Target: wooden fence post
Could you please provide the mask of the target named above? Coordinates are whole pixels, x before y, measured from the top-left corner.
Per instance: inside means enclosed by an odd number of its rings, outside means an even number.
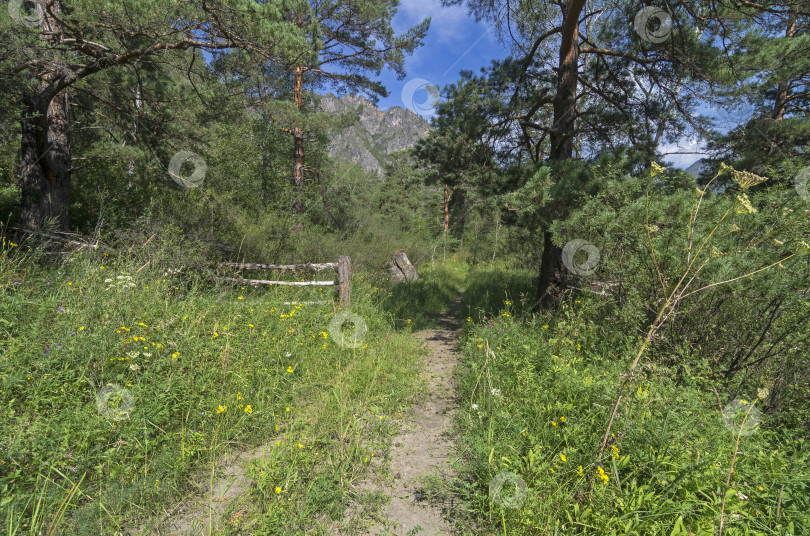
[[[338,265],[339,298],[339,302],[342,309],[347,310],[350,308],[350,281],[351,277],[350,258],[347,256],[339,256]]]

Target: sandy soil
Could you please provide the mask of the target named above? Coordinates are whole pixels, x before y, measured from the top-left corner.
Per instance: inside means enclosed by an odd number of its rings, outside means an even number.
[[[359,484],[356,489],[365,493],[380,491],[390,500],[372,526],[359,534],[363,536],[406,535],[432,536],[451,535],[452,531],[442,512],[442,505],[425,500],[425,494],[421,492],[421,479],[432,474],[444,480],[452,477],[450,459],[454,452],[451,431],[456,404],[453,372],[458,359],[456,347],[457,333],[460,326],[453,318],[460,304],[460,294],[449,313],[436,319],[440,328],[420,332],[415,335],[424,340],[429,351],[424,367],[427,374],[427,395],[414,405],[401,433],[395,438],[389,454],[391,470]],[[357,513],[351,506],[342,525]],[[332,535],[356,534],[353,532],[341,532],[339,528]]]

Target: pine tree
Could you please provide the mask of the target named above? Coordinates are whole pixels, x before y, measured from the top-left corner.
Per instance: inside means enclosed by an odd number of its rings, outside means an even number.
[[[136,62],[163,55],[167,52],[197,49],[209,51],[242,48],[264,59],[279,54],[279,50],[292,51],[301,50],[304,39],[302,31],[281,16],[275,4],[241,0],[215,1],[202,4],[178,2],[171,0],[124,0],[99,6],[98,2],[87,0],[67,3],[62,0],[41,0],[34,3],[33,11],[18,10],[12,19],[4,18],[0,31],[0,85],[17,96],[22,104],[21,179],[21,225],[27,228],[36,228],[51,220],[59,230],[67,231],[70,227],[69,205],[72,165],[70,102],[73,88],[85,83],[91,85],[97,74],[103,71],[121,69]]]
[[[286,126],[282,120],[277,126],[292,136],[294,145],[292,181],[296,195],[293,208],[297,216],[304,211],[304,149],[306,122],[304,115],[305,103],[305,86],[307,82],[313,88],[329,86],[337,91],[367,92],[375,103],[378,96],[387,97],[387,91],[383,85],[369,76],[378,76],[384,67],[394,70],[400,79],[405,78],[404,63],[405,57],[421,45],[430,23],[429,18],[399,36],[395,35],[391,24],[398,4],[397,0],[370,2],[358,0],[330,0],[323,2],[296,0],[284,18],[305,34],[308,48],[301,53],[281,55],[271,59],[286,72],[292,83],[291,99],[296,113],[288,115],[293,121]]]

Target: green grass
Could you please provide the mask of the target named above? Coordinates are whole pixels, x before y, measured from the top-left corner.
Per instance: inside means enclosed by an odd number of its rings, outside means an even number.
[[[599,297],[581,296],[566,301],[559,310],[534,317],[515,301],[528,274],[499,273],[497,267],[471,271],[464,299],[472,316],[463,329],[463,360],[460,368],[461,406],[458,418],[463,458],[460,491],[475,519],[498,534],[691,534],[716,535],[728,471],[737,435],[724,426],[715,395],[706,379],[711,371],[691,366],[688,379],[679,379],[652,364],[643,369],[621,407],[604,457],[596,459],[621,377],[642,338],[618,332],[600,313]],[[799,431],[774,429],[763,414],[758,430],[750,436],[742,436],[726,502],[724,534],[806,534],[810,527],[807,511],[810,484],[805,441]],[[502,472],[514,472],[526,485],[527,495],[517,508],[505,507],[490,495],[490,482]],[[507,499],[516,493],[510,479],[502,492]],[[493,302],[493,295],[502,298],[499,309]],[[757,400],[754,392],[746,402]]]
[[[333,290],[291,290],[287,288],[218,287],[193,273],[167,273],[135,261],[136,257],[109,257],[99,253],[80,253],[61,265],[46,264],[7,244],[0,255],[0,474],[0,522],[8,535],[38,534],[111,535],[135,526],[152,527],[161,512],[192,492],[191,475],[200,470],[212,474],[223,454],[270,443],[269,454],[251,463],[249,496],[231,507],[239,522],[226,525],[221,534],[293,534],[325,534],[330,523],[340,518],[351,499],[377,509],[379,500],[354,495],[352,487],[368,470],[374,453],[385,449],[397,431],[401,417],[421,387],[419,342],[411,336],[455,291],[443,273],[412,286],[392,285],[381,277],[357,273],[353,281],[352,312],[363,318],[369,331],[358,348],[341,347],[327,328],[337,310]],[[108,383],[118,386],[102,412],[97,405],[97,394]],[[284,301],[306,301],[329,298],[326,305],[284,305]],[[121,408],[123,390],[132,395],[134,406]],[[356,328],[346,322],[344,336]]]
[[[390,289],[391,296],[383,302],[382,308],[389,316],[391,324],[398,327],[409,325],[419,329],[435,326],[434,315],[440,312],[446,312],[452,302],[456,297],[465,280],[468,269],[466,265],[452,259],[445,264],[429,265],[420,268],[420,279],[411,283],[402,285],[393,285]]]
[[[420,351],[412,332],[431,326],[463,287],[461,344],[458,479],[424,481],[420,492],[427,501],[447,506],[458,531],[497,534],[715,534],[726,494],[724,535],[787,535],[807,532],[810,485],[805,440],[798,430],[776,429],[764,413],[754,434],[741,437],[728,492],[725,486],[737,436],[723,422],[707,361],[696,357],[678,374],[647,359],[620,409],[605,456],[596,458],[619,381],[642,337],[611,325],[599,296],[572,296],[556,311],[532,314],[532,273],[493,265],[473,269],[459,262],[421,267],[422,280],[399,286],[376,274],[356,273],[352,285],[352,312],[362,317],[369,331],[355,349],[339,345],[327,325],[337,311],[333,291],[218,286],[192,272],[167,273],[139,255],[112,257],[86,251],[56,266],[5,242],[0,258],[0,520],[6,534],[115,534],[140,525],[149,534],[164,511],[194,491],[193,480],[203,474],[211,485],[224,454],[267,445],[266,453],[249,464],[247,492],[229,506],[219,531],[210,530],[211,519],[199,520],[209,534],[327,534],[351,506],[358,514],[343,530],[357,534],[385,502],[380,493],[353,492],[353,486],[371,473],[374,454],[387,451],[409,406],[425,386]],[[116,393],[100,412],[97,395],[109,383],[131,392],[133,405]],[[491,495],[490,486],[498,475],[504,480],[502,496],[521,498],[515,509]],[[317,299],[332,300],[324,305],[283,305]],[[347,322],[342,335],[349,336],[355,327]],[[617,318],[634,316],[615,310]]]

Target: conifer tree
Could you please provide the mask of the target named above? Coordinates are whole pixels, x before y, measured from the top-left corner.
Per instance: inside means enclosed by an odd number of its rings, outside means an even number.
[[[723,31],[745,25],[743,12],[765,14],[797,2],[793,0],[766,3],[734,2],[721,6],[709,2],[673,3],[663,9],[637,2],[621,3],[568,0],[553,3],[534,0],[517,3],[482,0],[442,0],[445,5],[465,4],[476,19],[492,21],[504,41],[511,44],[513,55],[509,75],[513,89],[510,118],[514,129],[523,135],[522,149],[535,166],[551,167],[551,184],[564,186],[572,168],[564,162],[589,154],[582,141],[593,140],[609,147],[611,143],[640,143],[654,152],[669,127],[689,126],[695,133],[706,130],[694,111],[698,98],[715,87],[741,81],[739,74],[730,72],[723,60],[729,53],[722,45]],[[538,303],[545,306],[553,304],[552,288],[565,289],[567,274],[562,258],[562,247],[555,243],[550,228],[552,222],[565,217],[568,207],[565,196],[546,200],[535,209],[542,214],[544,247],[539,276]],[[638,129],[646,121],[652,121],[652,128]]]
[[[337,91],[367,92],[375,103],[377,96],[388,96],[386,88],[372,77],[380,74],[383,68],[388,68],[397,73],[399,79],[405,78],[404,63],[405,57],[421,45],[430,23],[429,18],[400,35],[396,35],[391,25],[399,0],[371,2],[356,0],[330,0],[324,1],[296,0],[284,17],[305,35],[308,48],[304,52],[279,56],[273,60],[287,72],[293,85],[291,98],[294,110],[288,122],[281,120],[277,126],[293,137],[294,146],[292,181],[296,194],[293,210],[299,216],[304,210],[304,190],[305,90],[306,81],[314,88],[328,87]]]
[[[42,0],[26,3],[14,0],[10,3],[9,16],[0,19],[0,86],[18,97],[21,107],[21,225],[27,228],[39,228],[46,220],[54,222],[57,229],[67,231],[70,227],[69,205],[72,165],[70,108],[72,89],[83,84],[92,85],[95,75],[103,71],[122,68],[169,52],[195,49],[211,51],[238,48],[250,51],[258,57],[269,58],[284,50],[291,54],[303,49],[304,37],[300,29],[283,18],[275,4],[243,0],[192,2],[178,2],[171,0],[122,0],[117,2]]]

